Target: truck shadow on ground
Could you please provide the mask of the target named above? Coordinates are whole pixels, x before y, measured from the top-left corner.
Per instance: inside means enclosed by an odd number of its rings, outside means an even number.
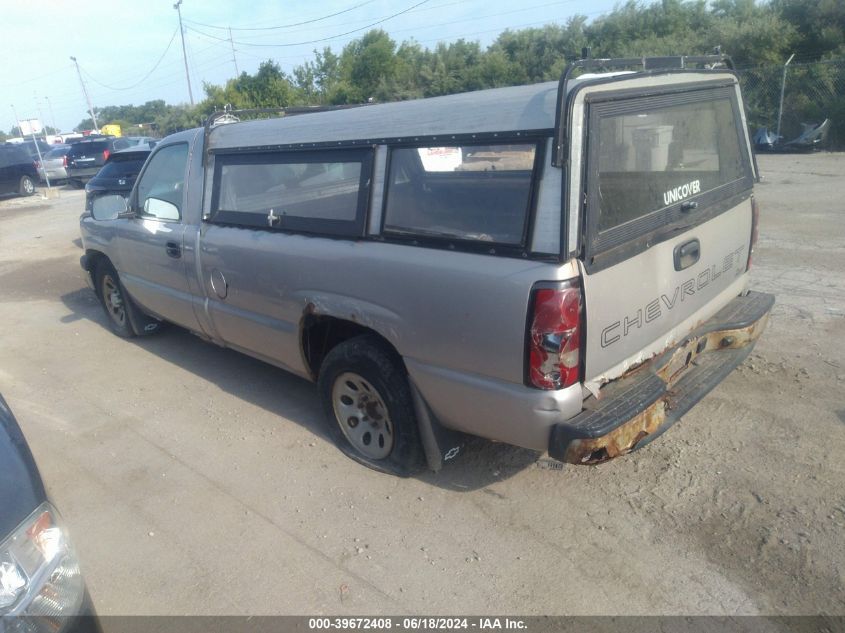
[[[134,344],[170,363],[188,371],[216,385],[224,391],[282,418],[298,424],[329,443],[333,443],[325,429],[326,423],[316,386],[307,380],[238,352],[207,342],[177,326],[171,325],[156,335],[127,340],[126,344]],[[445,489],[465,492],[481,489],[512,476],[537,462],[537,452],[468,436],[463,453],[437,473],[426,471],[417,476],[420,481]],[[61,296],[61,300],[70,312],[60,320],[63,324],[84,319],[95,322],[110,332],[107,318],[93,292],[87,288],[80,288]],[[338,450],[336,459],[347,459]]]

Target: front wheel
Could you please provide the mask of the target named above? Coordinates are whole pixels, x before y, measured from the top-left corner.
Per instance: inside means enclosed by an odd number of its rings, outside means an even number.
[[[375,470],[401,476],[410,476],[424,469],[425,460],[406,371],[398,356],[375,336],[360,336],[342,343],[331,350],[322,363],[318,380],[318,386],[329,423],[329,432],[340,449],[351,458]]]
[[[99,263],[96,269],[95,278],[97,293],[108,318],[111,330],[117,335],[124,338],[155,333],[163,326],[162,322],[143,313],[125,291],[116,271],[110,262],[104,260]]]
[[[21,177],[19,184],[19,194],[23,196],[32,196],[35,192],[35,185],[31,177],[27,175]]]

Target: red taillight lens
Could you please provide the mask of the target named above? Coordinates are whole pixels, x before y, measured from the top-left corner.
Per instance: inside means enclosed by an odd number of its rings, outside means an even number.
[[[528,344],[529,348],[528,360],[529,364],[528,378],[531,385],[541,389],[561,389],[577,383],[580,377],[581,317],[582,302],[581,289],[577,286],[554,289],[543,288],[534,291]]]
[[[107,149],[103,151],[103,157],[104,161],[108,160],[110,153],[108,149]]]
[[[752,262],[752,256],[758,240],[759,232],[759,216],[760,214],[759,205],[756,199],[752,195],[751,200],[752,217],[751,236],[746,269],[746,271],[750,269]]]
[[[62,157],[63,161],[63,167],[66,168],[67,168],[68,164],[68,160],[66,155]]]

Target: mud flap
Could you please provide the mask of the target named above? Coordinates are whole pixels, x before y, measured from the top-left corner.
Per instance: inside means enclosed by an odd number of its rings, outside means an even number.
[[[455,459],[464,449],[467,438],[465,434],[443,427],[428,406],[411,377],[408,377],[410,386],[421,439],[429,468],[435,472],[441,470],[444,464]]]
[[[154,334],[164,327],[164,322],[157,318],[146,314],[135,302],[131,297],[125,287],[122,281],[118,280],[123,295],[125,299],[126,314],[131,328],[136,336],[146,336]]]

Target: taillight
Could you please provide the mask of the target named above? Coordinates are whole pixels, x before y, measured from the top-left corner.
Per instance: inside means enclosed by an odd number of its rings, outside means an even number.
[[[63,161],[63,167],[66,168],[67,168],[68,164],[68,159],[66,155],[62,157]]]
[[[41,163],[40,161],[36,161],[35,160],[34,165],[36,169],[37,170],[41,169]]]
[[[746,270],[750,269],[752,262],[752,257],[754,249],[758,240],[759,232],[759,216],[760,214],[759,205],[756,199],[752,195],[751,199],[752,221],[750,243],[747,262]]]
[[[110,153],[108,149],[105,149],[103,152],[103,160],[105,161],[109,159]]]
[[[560,389],[579,383],[580,373],[581,321],[582,299],[580,287],[576,285],[559,288],[541,288],[534,291],[532,300],[528,341],[528,379],[530,384],[541,389]]]

